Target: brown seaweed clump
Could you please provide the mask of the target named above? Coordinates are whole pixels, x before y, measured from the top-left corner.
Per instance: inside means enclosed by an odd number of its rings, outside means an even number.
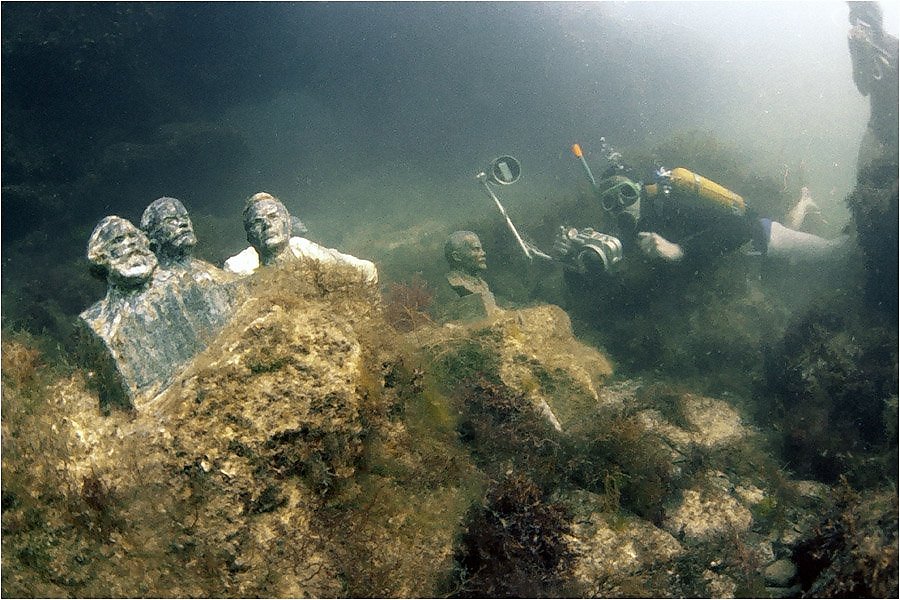
[[[767,384],[780,401],[784,457],[795,472],[827,482],[836,482],[841,474],[847,475],[853,484],[860,487],[878,485],[886,478],[896,479],[896,438],[897,342],[896,332],[861,318],[840,306],[822,306],[810,310],[791,323],[781,341],[767,357]]]
[[[509,464],[527,473],[540,484],[551,484],[553,479],[558,478],[564,455],[558,436],[549,423],[539,415],[524,396],[501,383],[494,383],[484,378],[478,378],[467,382],[462,388],[463,416],[459,427],[460,439],[469,445],[475,462],[488,473],[495,472]]]
[[[473,508],[457,554],[457,561],[459,568],[457,588],[453,595],[460,597],[545,597],[566,594],[562,586],[572,566],[573,556],[566,542],[569,518],[562,505],[545,502],[540,489],[530,480],[521,474],[511,473],[489,491],[482,505]]]
[[[434,293],[421,275],[415,274],[409,283],[399,282],[391,282],[385,301],[384,312],[385,319],[397,330],[403,332],[412,331],[431,322],[428,312],[434,300]]]
[[[805,597],[890,598],[898,596],[898,510],[896,490],[869,494],[863,496],[851,490],[845,480],[835,507],[814,530],[811,535],[796,546],[792,558],[798,567],[798,574]]]

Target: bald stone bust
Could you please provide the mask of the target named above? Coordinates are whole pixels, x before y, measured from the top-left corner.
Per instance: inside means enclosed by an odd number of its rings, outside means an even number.
[[[168,197],[162,197],[149,204],[141,217],[141,229],[147,234],[152,249],[156,254],[161,266],[165,268],[171,268],[175,266],[188,266],[191,260],[191,255],[197,241],[191,220],[186,209],[180,200]]]
[[[456,299],[447,303],[442,312],[442,317],[447,320],[462,321],[475,320],[489,316],[498,310],[494,296],[481,274],[487,269],[485,254],[479,238],[473,231],[456,231],[450,235],[445,244],[445,257],[452,270],[446,274],[447,282],[457,295]]]
[[[452,270],[446,276],[449,284],[460,297],[476,293],[492,295],[486,282],[481,275],[487,268],[486,256],[479,238],[473,231],[455,231],[448,239],[445,245],[445,257]]]

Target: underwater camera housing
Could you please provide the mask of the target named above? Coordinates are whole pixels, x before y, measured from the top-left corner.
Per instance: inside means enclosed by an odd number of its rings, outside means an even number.
[[[554,251],[566,268],[584,274],[613,271],[623,257],[621,241],[616,237],[596,231],[591,228],[578,229],[573,227],[561,226],[554,245]]]

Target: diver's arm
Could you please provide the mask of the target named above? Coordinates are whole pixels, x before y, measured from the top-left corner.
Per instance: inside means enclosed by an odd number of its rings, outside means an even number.
[[[652,258],[659,258],[671,262],[680,261],[684,256],[684,250],[680,245],[667,240],[657,233],[642,231],[638,233],[638,243],[640,248],[644,254]]]
[[[634,205],[633,209],[636,214],[637,220],[635,228],[637,232],[636,239],[639,248],[647,257],[673,262],[680,261],[684,256],[684,250],[681,245],[672,242],[652,230],[666,220],[660,215],[657,200],[658,185],[650,185],[643,188],[642,199]]]

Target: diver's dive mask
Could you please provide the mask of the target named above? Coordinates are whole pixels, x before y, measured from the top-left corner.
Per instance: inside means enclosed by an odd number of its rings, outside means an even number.
[[[614,175],[599,182],[596,188],[604,190],[597,194],[602,207],[605,211],[612,212],[618,212],[632,205],[639,200],[641,187],[640,184],[634,182],[626,177],[619,175]]]

